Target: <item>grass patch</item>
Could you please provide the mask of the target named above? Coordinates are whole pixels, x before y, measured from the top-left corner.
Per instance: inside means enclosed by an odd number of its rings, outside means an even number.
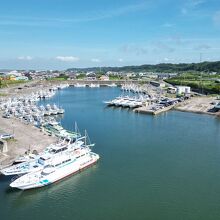
[[[21,80],[1,80],[0,83],[0,88],[8,87],[12,85],[17,85],[26,83],[29,81]]]
[[[109,76],[109,80],[115,80],[115,81],[123,79],[123,77],[115,76]]]
[[[58,77],[54,78],[46,79],[49,81],[66,81],[68,79],[66,78],[61,77]]]
[[[190,86],[193,90],[204,93],[212,93],[219,94],[220,92],[220,83],[215,80],[220,78],[220,75],[211,76],[206,74],[201,74],[189,73],[185,73],[187,74],[182,74],[176,77],[164,80],[168,83],[175,85]]]

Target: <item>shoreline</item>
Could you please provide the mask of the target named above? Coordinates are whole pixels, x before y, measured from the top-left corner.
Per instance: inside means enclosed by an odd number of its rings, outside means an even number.
[[[58,138],[50,136],[45,132],[42,131],[38,128],[31,124],[26,124],[18,119],[14,117],[8,119],[2,117],[3,112],[0,109],[0,133],[5,133],[14,134],[14,139],[7,140],[7,152],[0,152],[0,166],[6,166],[12,163],[17,156],[24,155],[24,153],[30,149],[31,151],[36,150],[40,152],[48,146],[53,143],[57,142]],[[0,93],[6,94],[6,96],[0,97],[0,99],[10,98],[14,96],[24,96],[30,94],[39,90],[40,89],[49,89],[52,85],[45,83],[43,84],[37,81],[31,81],[33,82],[22,83],[22,85],[18,85],[0,89]],[[21,90],[17,89],[22,86]]]
[[[0,128],[2,133],[11,133],[14,135],[14,139],[9,139],[11,140],[7,141],[7,145],[8,151],[4,153],[0,153],[0,162],[1,166],[3,166],[7,164],[10,164],[17,156],[22,155],[27,151],[30,149],[32,153],[33,150],[37,150],[37,152],[41,152],[44,148],[57,141],[57,138],[50,136],[44,132],[43,132],[38,128],[30,124],[26,124],[15,118],[13,118],[7,119],[2,117],[2,114],[0,114],[0,122],[1,126]]]
[[[31,151],[36,150],[39,152],[49,145],[56,142],[57,138],[48,135],[47,133],[43,132],[38,128],[30,124],[26,124],[22,122],[17,118],[13,118],[7,119],[2,117],[2,111],[0,111],[0,133],[11,133],[15,135],[15,140],[11,140],[7,141],[8,151],[5,153],[0,153],[0,165],[4,165],[12,161],[19,155],[24,154],[30,147]],[[157,114],[171,110],[201,114],[205,114],[220,117],[220,112],[209,112],[209,110],[214,107],[211,104],[215,98],[213,97],[194,97],[186,101],[175,106],[169,107],[161,111]],[[37,91],[40,89],[48,89],[56,85],[66,83],[69,81],[58,81],[54,82],[46,81],[30,81],[32,82],[23,83],[22,85],[18,85],[7,88],[0,89],[0,92],[6,93],[7,96],[2,96],[1,98],[9,98],[14,96],[18,96],[27,95]],[[143,113],[148,113],[144,111],[145,106],[140,108],[133,111]],[[22,90],[17,88],[22,87]],[[151,113],[152,115],[156,114]]]

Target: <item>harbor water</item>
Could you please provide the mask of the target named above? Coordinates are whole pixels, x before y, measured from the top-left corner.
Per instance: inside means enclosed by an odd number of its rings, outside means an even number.
[[[120,88],[75,88],[71,87],[59,91],[52,99],[41,102],[48,103],[55,103],[65,108],[65,114],[60,120],[62,125],[67,129],[74,130],[75,120],[82,133],[86,128],[92,142],[97,144],[91,149],[102,157],[96,165],[76,175],[46,187],[27,191],[22,191],[9,188],[10,178],[0,175],[0,220],[12,220],[16,219],[29,220],[41,219],[50,220],[72,219],[77,220],[144,220],[216,220],[220,218],[220,119],[212,116],[172,111],[156,116],[137,114],[128,109],[106,107],[103,101],[112,99],[120,94]]]

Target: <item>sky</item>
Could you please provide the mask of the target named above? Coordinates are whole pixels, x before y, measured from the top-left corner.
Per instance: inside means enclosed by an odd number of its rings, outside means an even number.
[[[215,61],[220,60],[220,0],[214,0],[96,0],[0,0],[0,69],[64,69],[74,67],[113,66],[139,65],[144,64],[171,63],[187,63],[205,61]]]

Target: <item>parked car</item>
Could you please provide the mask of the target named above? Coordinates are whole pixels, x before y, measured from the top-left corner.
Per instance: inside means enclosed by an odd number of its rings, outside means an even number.
[[[1,139],[5,140],[14,138],[14,135],[12,134],[0,134],[0,139]]]

